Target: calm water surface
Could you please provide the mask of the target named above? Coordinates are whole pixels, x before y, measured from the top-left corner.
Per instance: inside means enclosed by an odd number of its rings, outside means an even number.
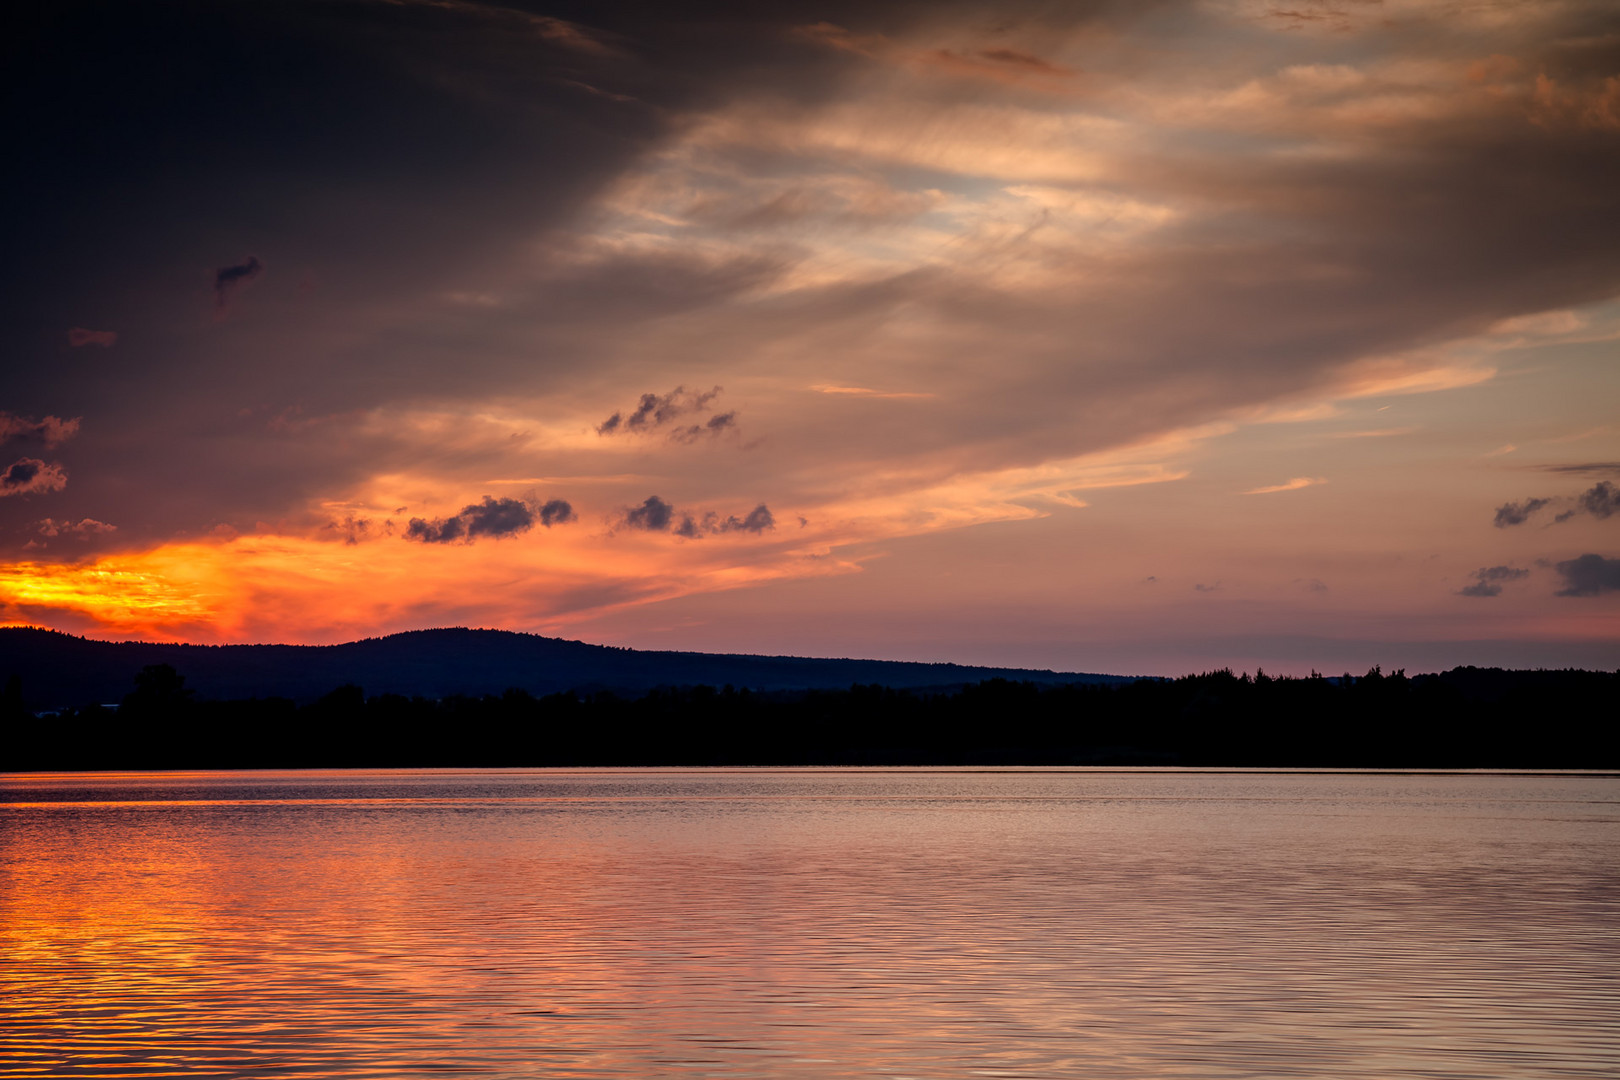
[[[1620,779],[1587,776],[698,770],[121,774],[0,777],[0,1076],[556,1077],[1615,1078],[1620,1068]]]

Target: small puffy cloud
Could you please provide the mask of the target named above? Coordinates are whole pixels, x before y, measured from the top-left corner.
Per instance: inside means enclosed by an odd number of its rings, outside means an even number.
[[[649,433],[656,430],[668,430],[670,437],[676,441],[688,443],[705,436],[717,436],[735,427],[736,411],[711,415],[707,420],[670,427],[679,419],[708,411],[711,404],[723,391],[719,386],[697,394],[679,386],[667,394],[644,393],[636,407],[627,413],[617,410],[596,427],[597,433],[603,437],[618,434]]]
[[[459,516],[431,520],[419,518],[410,519],[405,535],[406,540],[428,543],[448,543],[462,539],[465,535],[465,526]]]
[[[1530,516],[1550,503],[1550,498],[1530,498],[1517,503],[1511,502],[1504,504],[1495,511],[1494,524],[1498,529],[1523,524]]]
[[[71,347],[78,347],[93,345],[105,348],[110,347],[116,343],[118,335],[115,331],[100,331],[79,327],[68,330],[68,342]]]
[[[0,477],[0,497],[7,496],[50,492],[60,490],[66,485],[67,476],[59,465],[32,458],[23,458],[10,465]]]
[[[218,268],[213,273],[216,310],[222,312],[227,308],[234,293],[244,285],[258,278],[264,272],[264,264],[255,256],[249,255],[243,262]]]
[[[48,416],[38,419],[0,411],[0,443],[15,439],[27,442],[37,442],[50,449],[71,438],[79,431],[80,418],[63,419],[55,416]]]
[[[60,537],[86,538],[97,535],[109,534],[116,531],[116,526],[93,519],[85,518],[76,523],[66,520],[60,521],[50,518],[45,518],[36,523],[40,535],[53,538]]]
[[[411,518],[405,533],[405,539],[425,543],[473,542],[480,537],[500,539],[530,530],[537,522],[547,528],[574,520],[575,515],[570,504],[560,499],[551,500],[539,506],[514,498],[496,498],[485,495],[480,503],[469,504],[456,514],[448,517],[435,519]]]
[[[576,519],[575,513],[570,503],[561,499],[552,499],[543,504],[538,511],[539,520],[542,526],[549,528],[553,526],[567,523]]]
[[[732,533],[745,533],[756,535],[775,528],[774,516],[765,504],[759,504],[742,518],[732,515],[722,516],[712,510],[699,514],[678,512],[671,504],[656,496],[649,496],[641,506],[628,509],[621,524],[626,527],[648,531],[669,531],[678,536],[688,539],[698,539],[705,536]]]
[[[756,535],[775,528],[774,517],[765,504],[759,504],[741,520],[733,516],[729,516],[712,531],[723,532],[731,532],[735,531],[751,533]]]
[[[735,410],[711,416],[705,423],[684,426],[671,431],[671,438],[678,442],[689,443],[706,436],[717,436],[730,429],[735,429]]]
[[[1620,487],[1603,480],[1581,495],[1578,500],[1579,510],[1600,519],[1606,519],[1620,512]]]
[[[626,514],[622,523],[629,528],[651,531],[665,531],[669,529],[674,516],[674,506],[655,495],[647,497],[641,506],[632,508]]]
[[[527,504],[517,499],[507,498],[496,499],[485,495],[480,504],[472,504],[464,508],[459,516],[466,522],[468,539],[483,536],[500,537],[524,531],[532,527],[536,519],[536,514]]]
[[[1620,558],[1609,558],[1594,554],[1585,554],[1574,559],[1556,563],[1555,570],[1565,580],[1565,588],[1558,590],[1556,595],[1569,597],[1594,596],[1607,592],[1620,591]]]
[[[1481,568],[1474,573],[1475,582],[1459,590],[1459,595],[1483,598],[1499,596],[1503,590],[1501,583],[1525,578],[1531,573],[1528,569],[1499,565],[1492,567]]]
[[[1608,481],[1601,481],[1572,500],[1556,500],[1570,507],[1555,515],[1553,524],[1563,523],[1582,515],[1587,515],[1600,519],[1607,519],[1620,513],[1620,487]],[[1554,502],[1552,498],[1531,498],[1518,503],[1510,502],[1498,508],[1495,515],[1495,525],[1500,528],[1521,524],[1536,512]]]

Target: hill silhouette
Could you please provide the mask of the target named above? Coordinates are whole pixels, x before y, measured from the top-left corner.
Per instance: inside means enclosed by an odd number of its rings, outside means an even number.
[[[0,628],[0,679],[18,676],[24,701],[34,710],[118,702],[132,689],[134,676],[148,666],[170,665],[200,700],[229,700],[278,697],[306,704],[347,683],[363,687],[367,694],[433,698],[498,694],[514,687],[532,694],[611,692],[632,697],[657,688],[730,685],[762,692],[846,688],[854,684],[879,684],[896,689],[946,689],[997,678],[1042,684],[1130,682],[1130,677],[937,663],[635,650],[507,631],[457,628],[413,631],[330,646],[278,645],[208,645],[100,641],[37,628]]]

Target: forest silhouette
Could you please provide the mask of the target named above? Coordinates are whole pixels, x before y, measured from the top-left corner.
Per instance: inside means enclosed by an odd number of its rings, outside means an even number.
[[[359,685],[345,684],[304,705],[285,697],[202,701],[171,664],[145,665],[117,707],[92,705],[37,715],[26,708],[19,675],[9,678],[1,704],[7,733],[1,769],[106,769],[501,766],[1082,765],[1352,768],[1620,768],[1620,741],[1612,715],[1620,673],[1457,668],[1439,675],[1384,674],[1377,666],[1362,676],[1289,678],[1223,670],[1178,678],[1096,683],[1046,683],[996,678],[944,689],[899,689],[872,684],[829,690],[765,691],[701,685],[659,688],[634,697],[607,691],[537,695],[516,687],[499,694],[444,696],[367,695]]]

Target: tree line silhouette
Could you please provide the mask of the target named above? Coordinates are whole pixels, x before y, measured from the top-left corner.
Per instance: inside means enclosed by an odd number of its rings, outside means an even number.
[[[301,707],[288,698],[198,701],[173,666],[145,666],[118,709],[94,706],[38,716],[24,710],[19,678],[10,678],[0,704],[7,731],[0,770],[290,767],[772,765],[1129,765],[1448,768],[1620,768],[1620,726],[1613,720],[1620,673],[1464,668],[1437,675],[1384,674],[1377,666],[1363,676],[1268,677],[1223,671],[1119,684],[1042,684],[997,679],[929,692],[860,684],[836,691],[766,692],[704,686],[662,689],[634,698],[607,693],[534,695],[518,688],[495,695],[430,698],[385,694],[368,697],[358,685],[344,685]]]

